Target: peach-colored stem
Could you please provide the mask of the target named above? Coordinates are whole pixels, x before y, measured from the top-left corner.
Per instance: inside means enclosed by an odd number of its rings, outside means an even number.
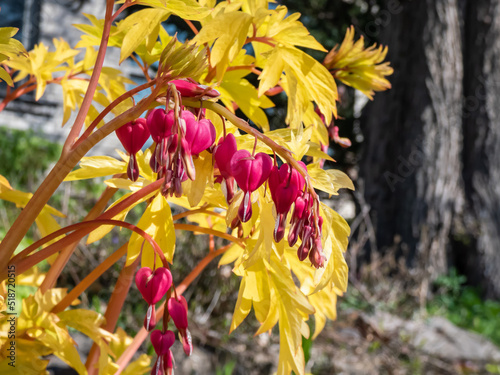
[[[140,260],[139,256],[132,264],[123,268],[119,276],[106,310],[104,317],[106,319],[106,323],[101,327],[109,332],[113,333],[115,330],[117,322],[130,288],[132,284],[137,266]],[[88,371],[88,375],[94,375],[98,373],[98,369],[94,365],[99,357],[100,351],[95,342],[92,346],[87,359],[86,366]]]
[[[184,20],[186,23],[194,33],[196,36],[199,32],[192,22],[189,20],[186,19]]]
[[[78,114],[63,147],[62,156],[67,156],[80,133],[89,110],[96,90],[104,61],[111,29],[114,0],[106,0],[106,8],[105,19],[103,29],[103,33],[100,44],[96,61],[88,87],[83,100]]]
[[[207,234],[211,234],[218,237],[223,238],[239,245],[240,247],[245,248],[244,241],[238,238],[223,232],[218,231],[211,228],[199,227],[201,226],[186,224],[179,224],[178,223],[174,224],[174,229],[184,230],[202,233]]]
[[[64,267],[67,263],[76,248],[78,242],[74,242],[74,243],[64,248],[51,266],[44,279],[40,287],[42,294],[55,286],[56,281]],[[108,202],[118,189],[116,188],[107,187],[97,202],[84,219],[83,221],[88,221],[96,218],[105,208]]]
[[[224,253],[232,245],[227,245],[206,255],[179,285],[176,290],[177,295],[182,295],[187,288],[214,258]],[[116,363],[119,366],[114,375],[119,375],[124,370],[131,359],[148,335],[148,332],[142,327],[136,335],[133,341],[122,354]],[[159,309],[156,310],[156,314],[157,320],[161,320],[165,305],[164,301]]]
[[[137,233],[150,243],[156,253],[160,258],[165,268],[169,265],[161,249],[151,236],[136,226],[122,221],[106,219],[95,219],[95,220],[77,223],[61,229],[49,235],[38,241],[24,250],[22,255],[24,256],[34,250],[33,246],[36,245],[35,249],[47,242],[64,234],[69,231],[71,231],[85,227],[89,228],[93,230],[102,225],[110,225],[123,227],[131,230]],[[69,238],[71,236],[67,236],[48,247],[37,252],[30,256],[20,259],[16,255],[8,265],[15,265],[17,273],[22,273],[58,251],[58,248],[53,245],[59,245]],[[73,239],[69,239],[69,241],[73,241]]]
[[[213,211],[208,210],[204,208],[200,208],[200,209],[191,210],[179,213],[180,214],[173,215],[173,220],[175,221],[188,216],[200,213],[203,213],[209,215],[215,216],[221,218],[225,217],[224,216],[220,214]]]

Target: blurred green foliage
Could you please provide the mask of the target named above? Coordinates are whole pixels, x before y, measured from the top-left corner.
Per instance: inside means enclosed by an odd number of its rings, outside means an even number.
[[[56,161],[61,151],[61,146],[38,135],[33,130],[23,131],[0,127],[0,174],[6,177],[14,188],[27,190],[31,190],[34,185],[51,164]]]
[[[466,279],[463,275],[459,275],[455,269],[452,269],[448,275],[438,278],[435,282],[435,287],[439,290],[435,297],[428,305],[427,309],[430,314],[437,315],[435,314],[443,315],[456,325],[476,332],[486,337],[500,347],[500,302],[491,300],[482,300],[480,291],[476,288],[465,285]]]

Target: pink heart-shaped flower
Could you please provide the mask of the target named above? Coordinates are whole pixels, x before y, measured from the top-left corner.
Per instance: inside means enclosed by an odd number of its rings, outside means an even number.
[[[159,143],[164,139],[168,138],[172,133],[172,129],[175,120],[174,115],[174,111],[172,110],[165,112],[165,109],[157,108],[152,110],[147,117],[147,126],[151,134],[151,136],[154,142]]]
[[[233,176],[232,175],[230,162],[233,156],[237,151],[236,139],[232,133],[228,133],[225,138],[221,138],[215,151],[214,152],[214,156],[216,164],[223,178],[228,179]]]
[[[150,135],[149,129],[146,124],[146,119],[142,118],[139,118],[122,126],[116,130],[116,134],[123,146],[126,151],[130,154],[134,154],[138,152],[146,142]]]
[[[231,172],[241,189],[246,192],[252,192],[256,190],[266,181],[270,174],[273,164],[271,157],[264,153],[258,153],[253,158],[248,150],[238,150],[233,156],[230,163],[231,167]]]
[[[197,121],[194,115],[189,111],[182,111],[181,116],[186,123],[186,130],[185,139],[190,151],[191,155],[196,155],[210,147],[215,142],[216,132],[214,127],[210,120],[204,119]]]
[[[172,277],[170,271],[163,267],[157,268],[154,272],[148,267],[142,267],[137,273],[135,279],[136,284],[143,297],[148,304],[152,305],[160,301],[172,284]]]
[[[299,194],[303,188],[305,183],[304,179],[300,173],[294,169],[288,164],[284,164],[279,168],[274,165],[269,178],[269,188],[278,213],[287,213]]]
[[[164,333],[159,330],[154,330],[151,334],[150,339],[155,351],[158,356],[160,356],[168,354],[170,349],[175,341],[175,335],[173,331],[168,330]]]

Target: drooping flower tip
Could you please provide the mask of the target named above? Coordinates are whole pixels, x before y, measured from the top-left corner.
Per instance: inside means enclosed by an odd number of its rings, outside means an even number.
[[[175,84],[177,91],[184,97],[200,97],[204,96],[211,97],[217,97],[221,94],[216,90],[210,87],[192,82],[185,80],[180,79],[171,81],[171,83]]]
[[[214,153],[215,162],[223,178],[228,179],[232,177],[231,166],[231,160],[237,149],[236,139],[232,133],[228,133],[225,137],[220,139]]]
[[[156,316],[155,306],[154,304],[149,306],[146,315],[144,319],[143,325],[146,330],[150,332],[154,329],[157,323]]]
[[[179,300],[172,296],[167,303],[168,311],[175,325],[180,331],[187,329],[188,325],[187,311],[188,313],[187,303],[184,297],[180,295]]]

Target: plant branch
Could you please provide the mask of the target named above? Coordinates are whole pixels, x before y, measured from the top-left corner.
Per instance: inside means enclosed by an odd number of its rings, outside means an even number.
[[[199,32],[198,30],[191,21],[187,19],[184,19],[184,20],[186,23],[194,33],[196,36]]]
[[[63,157],[68,155],[80,133],[89,110],[96,90],[104,61],[113,20],[112,20],[114,0],[106,0],[106,8],[105,19],[103,29],[103,33],[96,60],[89,84],[77,116],[69,134],[64,144],[62,154]]]
[[[43,294],[49,289],[53,288],[62,270],[75,250],[78,243],[75,241],[74,243],[64,248],[60,253],[55,261],[51,266],[39,288]],[[97,202],[82,221],[88,221],[94,219],[103,212],[108,202],[118,189],[116,188],[107,187]]]
[[[147,233],[138,227],[132,224],[117,220],[105,219],[96,219],[94,220],[77,223],[61,229],[49,235],[38,241],[21,252],[23,256],[49,241],[60,236],[69,231],[73,231],[82,227],[90,227],[91,231],[102,225],[110,225],[124,227],[137,233],[150,243],[156,253],[160,258],[165,267],[169,267],[168,262],[156,241]],[[60,244],[66,240],[73,241],[69,236],[67,236],[48,247],[37,252],[29,256],[22,258],[15,256],[9,264],[10,265],[15,265],[19,273],[22,273],[36,264],[45,259],[49,256],[57,252],[60,247]],[[76,231],[72,234],[78,234]],[[59,245],[56,247],[53,245]]]
[[[185,230],[189,231],[202,233],[207,234],[212,234],[216,236],[230,241],[239,245],[240,247],[245,248],[244,241],[238,238],[223,232],[218,231],[211,228],[208,228],[195,225],[185,224],[180,224],[176,223],[173,228],[180,230]]]
[[[105,322],[101,328],[106,330],[111,333],[115,332],[116,325],[134,278],[134,275],[140,260],[140,257],[138,257],[133,263],[128,266],[125,266],[121,271],[112,294],[109,300],[104,316]],[[98,358],[99,358],[100,350],[99,346],[94,342],[87,357],[86,366],[88,371],[88,375],[94,375],[98,373],[98,369],[94,365]]]
[[[119,260],[122,256],[126,254],[127,250],[128,242],[127,242],[114,252],[100,264],[91,272],[78,284],[56,305],[52,308],[51,312],[55,314],[63,311],[103,274]]]

